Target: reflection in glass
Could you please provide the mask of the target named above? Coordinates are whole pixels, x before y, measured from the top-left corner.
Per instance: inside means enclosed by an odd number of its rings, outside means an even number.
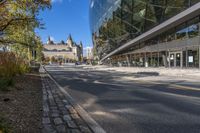
[[[177,14],[200,1],[198,0],[90,0],[90,25],[93,36],[93,39],[95,51],[99,56],[101,58],[122,45],[128,41],[138,36]],[[177,31],[178,38],[184,38],[186,31],[189,31],[191,37],[195,34],[199,27],[195,24],[186,29]],[[173,40],[174,36],[170,35],[166,35],[167,40]]]

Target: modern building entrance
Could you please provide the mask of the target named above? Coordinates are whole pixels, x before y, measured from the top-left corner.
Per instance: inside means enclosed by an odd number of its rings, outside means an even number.
[[[183,60],[182,56],[182,52],[180,51],[178,52],[170,52],[169,57],[170,62],[169,63],[170,67],[182,67],[182,58]]]

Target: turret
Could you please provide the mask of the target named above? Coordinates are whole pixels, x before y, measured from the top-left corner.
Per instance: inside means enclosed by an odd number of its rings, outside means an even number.
[[[54,44],[53,40],[52,42],[50,35],[48,38],[47,44]]]
[[[73,41],[71,35],[72,34],[70,34],[67,40],[67,45],[70,47],[74,46],[73,45]]]

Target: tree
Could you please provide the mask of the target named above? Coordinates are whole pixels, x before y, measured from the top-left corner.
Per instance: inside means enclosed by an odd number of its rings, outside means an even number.
[[[26,56],[27,59],[31,60],[30,55],[33,49],[34,50],[38,50],[39,51],[35,53],[38,53],[40,52],[42,48],[41,41],[37,35],[36,36],[35,29],[37,28],[41,28],[44,26],[41,22],[37,17],[39,13],[40,10],[44,10],[46,8],[50,8],[51,6],[51,1],[49,0],[16,0],[18,1],[12,0],[0,0],[0,45],[10,45],[11,48],[15,51],[22,56]]]

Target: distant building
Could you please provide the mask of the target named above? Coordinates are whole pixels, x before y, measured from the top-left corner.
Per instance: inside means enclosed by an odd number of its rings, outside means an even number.
[[[91,47],[86,47],[85,50],[86,54],[86,58],[89,59],[93,59],[93,48]]]
[[[45,44],[43,45],[43,49],[44,57],[46,58],[53,59],[51,58],[62,60],[63,62],[80,61],[82,59],[83,53],[83,46],[81,41],[80,44],[76,44],[73,40],[70,34],[69,36],[66,43],[63,41],[62,41],[59,43],[54,43],[50,38],[49,36],[47,44]]]

